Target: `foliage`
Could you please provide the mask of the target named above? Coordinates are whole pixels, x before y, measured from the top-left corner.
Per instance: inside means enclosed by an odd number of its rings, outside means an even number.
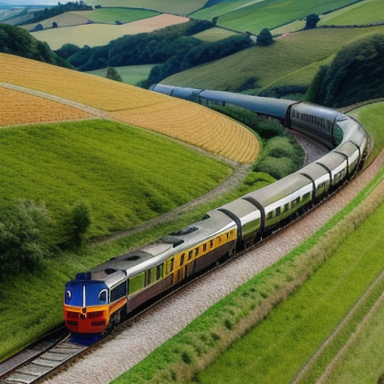
[[[261,46],[268,46],[274,43],[273,38],[270,32],[267,28],[263,28],[257,37],[257,43]]]
[[[382,80],[384,77],[384,35],[376,35],[360,40],[340,50],[332,62],[328,67],[322,67],[314,79],[308,92],[308,99],[313,102],[332,107],[339,107],[349,105],[366,100],[382,97],[384,96],[384,84]]]
[[[73,237],[73,240],[76,245],[81,245],[82,242],[87,231],[89,230],[91,223],[90,209],[86,203],[80,201],[73,207],[72,212]]]
[[[107,70],[106,78],[116,81],[122,82],[122,78],[115,68],[113,67],[108,67]]]
[[[86,46],[75,54],[68,57],[68,61],[82,71],[89,71],[99,69],[108,66],[119,67],[119,66],[160,63],[164,62],[176,54],[183,55],[191,48],[200,44],[200,41],[192,37],[192,35],[212,27],[212,23],[205,21],[190,21],[190,22],[168,27],[149,33],[142,33],[134,35],[128,35],[112,41],[108,45],[91,48]],[[60,50],[56,53],[61,54]]]
[[[316,14],[310,14],[305,18],[306,22],[306,25],[304,29],[312,29],[316,28],[318,22],[320,21],[320,17]]]
[[[29,32],[23,29],[2,23],[0,23],[0,52],[6,53],[23,57],[48,63],[68,68],[73,68],[70,64],[53,52],[49,47],[47,43],[38,40],[31,36]]]
[[[185,52],[183,51],[170,58],[163,64],[154,67],[151,72],[147,80],[141,83],[140,85],[145,88],[149,88],[153,84],[159,82],[165,78],[177,73],[199,65],[225,57],[247,48],[251,46],[251,40],[246,36],[235,35],[215,42],[204,42],[192,47]]]
[[[0,275],[18,273],[22,271],[29,270],[39,266],[46,252],[42,234],[48,223],[48,213],[44,204],[29,200],[22,200],[16,201],[3,198],[0,204]]]

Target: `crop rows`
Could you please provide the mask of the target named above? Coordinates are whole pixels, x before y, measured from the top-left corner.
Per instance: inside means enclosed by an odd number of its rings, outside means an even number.
[[[51,122],[83,119],[93,117],[88,113],[75,108],[36,96],[0,87],[1,107],[2,111],[0,115],[0,127],[15,125],[36,123],[45,122]]]
[[[130,124],[156,131],[180,140],[193,144],[213,153],[227,157],[237,162],[250,163],[256,159],[258,152],[258,141],[253,134],[237,123],[196,104],[190,103],[138,88],[96,76],[92,76],[39,62],[33,61],[18,57],[4,54],[0,54],[0,81],[7,83],[14,84],[60,97],[109,112],[111,117]]]

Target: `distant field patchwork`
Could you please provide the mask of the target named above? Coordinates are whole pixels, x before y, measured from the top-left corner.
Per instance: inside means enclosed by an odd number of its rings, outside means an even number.
[[[259,144],[254,134],[236,122],[199,105],[145,90],[122,83],[109,80],[101,77],[88,75],[79,72],[25,59],[13,55],[0,54],[0,81],[17,85],[47,93],[99,109],[108,113],[110,117],[137,126],[162,133],[197,146],[216,154],[244,163],[252,163],[256,160],[259,149]]]
[[[165,14],[160,15],[120,25],[100,24],[90,24],[68,27],[64,31],[59,28],[55,28],[31,33],[36,39],[47,42],[52,50],[56,50],[69,43],[76,45],[82,48],[86,45],[92,47],[104,45],[108,44],[109,42],[122,36],[149,32],[172,25],[183,23],[189,21],[189,18]]]

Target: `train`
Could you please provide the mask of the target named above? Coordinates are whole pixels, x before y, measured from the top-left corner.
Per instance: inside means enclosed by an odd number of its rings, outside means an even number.
[[[97,340],[107,331],[149,301],[181,284],[217,263],[231,257],[270,235],[310,209],[350,179],[362,168],[370,150],[370,139],[363,127],[354,119],[335,110],[304,102],[244,95],[227,92],[169,86],[157,84],[150,88],[154,91],[207,105],[212,104],[232,104],[246,108],[258,114],[281,120],[287,128],[295,130],[316,140],[331,150],[325,156],[295,172],[265,187],[247,194],[231,202],[210,211],[202,219],[139,248],[109,260],[86,272],[80,273],[65,285],[64,304],[64,319],[74,341],[90,344]]]

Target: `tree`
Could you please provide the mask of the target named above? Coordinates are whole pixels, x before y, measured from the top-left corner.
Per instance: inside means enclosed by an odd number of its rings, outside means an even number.
[[[116,70],[114,67],[108,67],[107,70],[106,78],[116,81],[122,82],[122,79],[120,75]]]
[[[38,266],[46,253],[46,249],[43,238],[43,233],[49,221],[49,217],[44,203],[39,203],[28,200],[12,201],[14,200],[6,200],[1,202],[0,207],[0,276],[10,272],[17,273],[24,269],[32,269]]]
[[[76,245],[81,245],[82,241],[83,243],[84,236],[88,230],[91,224],[90,210],[87,205],[83,202],[78,202],[74,207],[72,211],[73,238],[73,240]]]
[[[269,30],[270,29],[264,28],[257,37],[257,43],[261,46],[268,46],[274,43],[273,38]]]
[[[312,29],[316,28],[317,24],[320,20],[320,17],[316,14],[310,14],[305,18],[306,22],[305,30]]]

